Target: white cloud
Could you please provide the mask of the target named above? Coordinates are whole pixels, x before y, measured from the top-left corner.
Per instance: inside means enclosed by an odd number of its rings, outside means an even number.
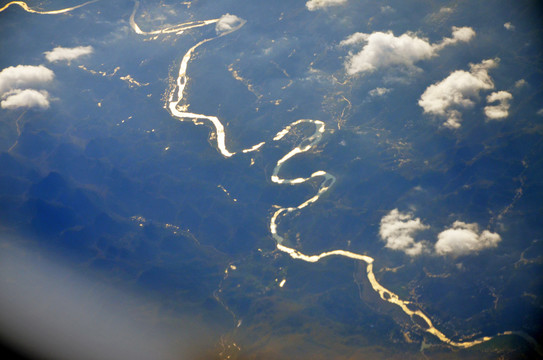
[[[13,67],[13,66],[3,69],[0,73],[0,95],[1,95],[11,90],[47,83],[52,81],[54,77],[53,71],[41,65],[37,66],[27,65],[20,65]]]
[[[30,108],[38,108],[45,109],[49,107],[49,94],[43,90],[39,91],[34,89],[27,89],[31,87],[42,85],[49,83],[54,79],[54,73],[49,69],[41,65],[37,66],[25,65],[19,65],[6,68],[0,71],[0,98],[2,99],[0,103],[0,108],[5,109],[14,109],[23,107]]]
[[[521,88],[528,85],[527,81],[525,79],[521,79],[517,81],[516,81],[514,86],[516,87],[514,88]]]
[[[243,25],[246,21],[234,15],[227,13],[220,18],[215,27],[216,33],[221,34],[227,33],[237,29],[238,28]]]
[[[448,7],[442,7],[441,9],[440,7],[439,13],[444,14],[449,14],[454,12],[454,10],[452,8]]]
[[[24,107],[29,108],[34,107],[42,109],[46,109],[49,108],[49,95],[46,91],[42,90],[40,91],[32,89],[27,89],[23,90],[17,89],[11,91],[4,94],[0,103],[0,107],[4,109],[12,109]]]
[[[537,115],[542,116],[543,116],[543,108],[541,109],[539,109],[536,113]]]
[[[311,0],[306,3],[306,8],[310,11],[314,11],[320,9],[322,9],[328,7],[341,5],[346,3],[348,1],[346,0]]]
[[[440,50],[449,45],[453,45],[459,42],[469,42],[476,34],[472,28],[468,27],[458,27],[452,26],[452,38],[445,38],[438,44],[432,45],[436,51]]]
[[[370,96],[374,97],[377,96],[381,96],[385,95],[391,91],[391,89],[387,88],[378,87],[368,92]]]
[[[497,247],[498,243],[502,240],[499,234],[485,230],[480,233],[478,225],[474,223],[473,224],[469,224],[459,221],[455,221],[450,229],[445,230],[438,234],[438,240],[435,246],[436,253],[440,255],[463,255],[479,251],[484,249]]]
[[[346,71],[350,76],[358,73],[371,72],[381,68],[397,65],[403,65],[409,67],[414,67],[414,62],[431,58],[434,54],[434,50],[428,41],[417,37],[413,34],[407,33],[397,37],[390,31],[386,33],[382,32],[375,32],[371,34],[359,33],[355,33],[339,44],[343,46],[357,44],[362,42],[366,43],[358,53],[350,54],[345,64]]]
[[[393,66],[402,66],[412,69],[416,69],[414,64],[419,61],[432,58],[442,49],[447,46],[461,42],[469,42],[475,35],[475,31],[468,27],[452,27],[452,38],[444,38],[440,43],[432,44],[425,38],[420,38],[414,33],[408,32],[396,37],[391,31],[386,32],[375,32],[370,34],[362,33],[354,33],[346,39],[340,42],[340,46],[347,46],[358,45],[364,42],[364,45],[360,51],[356,53],[350,53],[345,64],[346,71],[350,75],[367,72],[372,72],[378,69]]]
[[[424,224],[423,224],[419,218],[413,219],[413,214],[409,213],[403,213],[397,210],[399,209],[394,209],[381,219],[379,233],[382,240],[386,242],[385,247],[395,250],[402,251],[410,256],[414,256],[419,255],[426,250],[426,244],[423,242],[414,242],[414,234],[430,227]]]
[[[499,92],[494,92],[487,96],[487,102],[492,103],[498,101],[500,104],[486,106],[484,109],[486,115],[488,119],[493,120],[497,120],[505,118],[509,115],[508,111],[510,106],[510,101],[513,97],[511,93],[504,91],[497,91]]]
[[[516,30],[515,29],[515,26],[510,22],[508,22],[504,24],[505,29],[512,31]]]
[[[356,45],[363,42],[368,41],[370,34],[363,33],[359,32],[355,32],[357,33],[354,33],[344,40],[340,42],[340,46],[352,45]],[[378,32],[380,33],[378,34],[384,34],[382,33]]]
[[[71,48],[66,48],[58,46],[52,50],[44,52],[45,57],[49,62],[64,61],[71,61],[76,59],[82,56],[91,54],[93,51],[93,46],[82,46]]]
[[[455,11],[453,8],[449,7],[443,7],[439,9],[440,10],[429,15],[429,19],[431,22],[435,22],[444,23]]]
[[[498,59],[489,59],[483,61],[479,64],[470,64],[470,71],[458,70],[453,72],[446,78],[440,82],[429,86],[422,95],[418,103],[423,109],[425,113],[448,118],[443,125],[450,128],[460,128],[461,114],[459,110],[473,107],[478,96],[481,90],[489,90],[494,88],[494,84],[488,73],[488,70],[498,65]]]
[[[395,11],[395,9],[388,5],[384,6],[380,6],[382,7],[380,9],[382,13],[394,13]]]

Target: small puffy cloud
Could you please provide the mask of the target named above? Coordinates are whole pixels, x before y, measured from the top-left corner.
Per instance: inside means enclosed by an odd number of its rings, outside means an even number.
[[[470,64],[470,71],[458,70],[451,73],[448,77],[441,81],[428,87],[422,95],[418,103],[423,109],[425,113],[447,118],[446,122],[443,125],[450,128],[460,128],[461,114],[459,109],[466,109],[474,106],[481,90],[489,90],[494,88],[494,84],[488,73],[488,70],[498,65],[498,59],[487,59],[478,64]]]
[[[433,22],[443,22],[455,12],[454,8],[448,7],[442,7],[436,12],[429,15],[429,20]]]
[[[220,18],[215,27],[216,33],[219,34],[224,34],[235,30],[245,24],[245,20],[238,17],[238,16],[227,13]]]
[[[384,6],[381,6],[380,11],[381,9],[381,13],[394,13],[395,11],[395,9],[388,5]]]
[[[311,0],[306,3],[306,6],[309,11],[313,11],[333,6],[336,6],[344,4],[348,1],[346,0]]]
[[[432,44],[425,38],[420,38],[415,33],[408,32],[396,37],[391,31],[385,32],[375,32],[370,34],[362,33],[354,33],[340,43],[340,46],[354,46],[364,44],[361,50],[356,53],[350,53],[345,64],[346,71],[350,76],[359,73],[372,72],[378,69],[394,66],[401,66],[412,69],[416,69],[414,64],[419,61],[432,58],[437,55],[440,50],[447,46],[461,42],[469,42],[475,35],[475,31],[468,27],[452,27],[452,38],[445,38],[440,42],[436,44]]]
[[[508,30],[513,31],[515,30],[515,26],[510,22],[508,22],[504,24],[504,28]]]
[[[367,72],[372,72],[378,69],[395,65],[403,65],[409,67],[413,67],[415,62],[425,59],[431,58],[435,53],[431,45],[427,40],[419,38],[415,35],[410,33],[406,33],[397,37],[390,31],[388,32],[375,32],[371,34],[359,33],[355,33],[340,43],[341,46],[358,44],[362,42],[366,43],[358,53],[350,54],[345,64],[346,71],[350,75]]]
[[[37,66],[27,65],[20,65],[13,67],[13,66],[3,69],[0,73],[0,95],[1,95],[11,90],[16,89],[24,88],[47,83],[52,81],[54,77],[53,71],[41,65]]]
[[[65,61],[69,62],[78,58],[82,56],[91,54],[93,51],[93,46],[82,46],[71,48],[66,48],[58,46],[52,50],[44,52],[46,59],[50,62]]]
[[[435,250],[438,255],[463,255],[479,251],[484,249],[497,247],[501,239],[500,235],[486,230],[479,232],[479,228],[477,224],[469,224],[459,221],[455,221],[450,229],[445,230],[438,234],[438,240],[435,246]]]
[[[527,81],[525,79],[521,79],[517,81],[516,81],[514,86],[516,87],[514,88],[521,88],[528,85]]]
[[[540,109],[535,113],[539,116],[543,116],[543,108],[541,109]]]
[[[374,97],[377,96],[381,96],[385,95],[391,91],[391,89],[387,88],[378,87],[368,92],[370,96]]]
[[[490,120],[498,120],[506,118],[509,114],[508,112],[510,105],[510,101],[513,97],[511,93],[504,91],[497,91],[499,92],[494,92],[487,96],[487,103],[500,102],[496,105],[490,105],[485,107],[484,110],[486,117]]]
[[[46,91],[42,90],[40,91],[32,89],[27,89],[23,90],[17,89],[4,94],[0,103],[0,107],[4,109],[13,109],[25,107],[28,108],[36,108],[45,109],[49,108],[49,95]]]
[[[472,28],[468,27],[458,27],[452,26],[452,38],[445,38],[438,44],[434,44],[435,51],[440,50],[449,45],[455,44],[459,42],[469,42],[476,34]]]
[[[344,40],[340,42],[340,46],[355,45],[369,40],[370,34],[363,33],[359,32],[356,32]],[[383,33],[378,33],[381,34]]]
[[[423,224],[419,218],[414,219],[412,213],[403,213],[397,210],[399,209],[394,209],[381,219],[379,233],[382,240],[386,242],[385,247],[395,250],[402,251],[410,256],[414,256],[422,254],[426,249],[426,244],[422,242],[414,242],[414,234],[430,227],[424,224]]]

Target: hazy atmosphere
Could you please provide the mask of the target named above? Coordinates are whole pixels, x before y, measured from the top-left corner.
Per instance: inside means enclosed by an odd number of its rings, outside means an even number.
[[[13,359],[543,359],[543,6],[534,0],[511,1],[237,0],[0,1],[0,340]]]

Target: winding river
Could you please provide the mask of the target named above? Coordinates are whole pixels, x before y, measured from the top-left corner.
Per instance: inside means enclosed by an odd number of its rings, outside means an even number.
[[[369,256],[338,249],[318,254],[308,255],[285,245],[285,240],[278,232],[278,222],[280,218],[290,213],[302,210],[315,202],[334,185],[337,178],[323,170],[316,171],[306,178],[285,179],[280,176],[282,166],[292,158],[311,150],[322,140],[326,127],[324,121],[308,119],[301,119],[292,123],[276,134],[272,141],[279,141],[294,128],[301,124],[312,124],[316,130],[300,144],[278,160],[271,176],[271,181],[277,184],[294,185],[301,184],[314,179],[321,179],[317,194],[295,207],[279,207],[270,218],[269,229],[278,250],[287,254],[294,259],[314,263],[330,256],[339,256],[364,262],[366,266],[366,275],[374,291],[378,293],[381,299],[397,306],[417,324],[423,330],[435,336],[443,342],[455,347],[466,348],[488,341],[494,337],[484,337],[470,341],[454,341],[435,328],[430,318],[420,310],[413,310],[408,307],[411,302],[400,299],[398,295],[387,289],[378,282],[373,271],[373,264],[375,259]],[[216,36],[202,40],[188,50],[182,59],[175,84],[169,94],[166,107],[172,117],[181,121],[190,121],[197,125],[202,125],[207,121],[212,127],[217,144],[217,149],[226,159],[238,154],[227,149],[225,128],[218,117],[190,112],[187,105],[182,103],[188,78],[187,68],[195,50],[199,47],[213,40],[227,35],[238,30],[246,23],[240,19],[238,23],[225,31],[219,32]],[[141,30],[134,20],[140,1],[136,1],[129,20],[132,29],[136,34],[150,36],[154,39],[163,34],[172,34],[179,35],[187,30],[219,23],[222,19],[216,19],[188,22],[148,32]],[[27,12],[41,14],[60,14],[68,12],[98,1],[94,0],[73,7],[56,10],[43,11],[30,8],[24,1],[12,1],[0,8],[0,13],[12,5],[18,5]],[[245,153],[258,150],[267,143],[261,142],[240,152]],[[504,332],[495,336],[516,334],[514,332]],[[427,326],[421,326],[418,322],[422,321]]]
[[[304,183],[312,179],[318,178],[322,179],[317,194],[295,207],[279,207],[270,218],[269,229],[278,250],[287,254],[294,259],[314,263],[330,256],[338,256],[366,262],[366,275],[374,291],[378,293],[381,299],[397,306],[412,319],[415,324],[425,331],[437,337],[443,342],[455,347],[466,348],[488,341],[494,337],[484,337],[470,341],[454,341],[437,329],[427,315],[420,310],[412,310],[407,306],[412,302],[399,299],[398,295],[387,289],[378,282],[373,271],[374,258],[344,250],[334,250],[312,255],[308,255],[285,245],[285,240],[278,232],[278,219],[292,212],[299,211],[315,202],[334,185],[337,178],[323,170],[316,171],[306,178],[283,179],[280,175],[282,166],[288,161],[295,156],[309,151],[317,145],[322,139],[326,126],[322,120],[300,119],[292,123],[276,134],[272,141],[279,141],[295,127],[302,123],[313,124],[315,128],[314,133],[303,140],[301,144],[297,146],[278,160],[271,176],[271,181],[277,184],[295,185]],[[226,135],[224,126],[218,117],[214,116],[189,112],[188,105],[183,104],[184,91],[188,80],[187,71],[188,65],[195,50],[208,42],[236,31],[244,25],[246,21],[242,20],[233,28],[214,37],[205,39],[193,46],[185,53],[180,65],[175,87],[171,90],[166,107],[172,116],[181,121],[191,121],[198,126],[204,124],[201,120],[207,120],[211,125],[215,134],[217,150],[226,158],[234,156],[236,152],[228,150],[225,143]],[[176,25],[165,29],[148,32],[142,32],[133,19],[138,6],[137,0],[135,7],[130,19],[131,26],[136,33],[146,35],[164,34],[219,22],[221,19],[215,19]],[[245,153],[260,149],[267,142],[261,142],[240,152]],[[424,322],[426,326],[421,326],[413,319],[418,315],[418,320]],[[510,335],[514,332],[505,332],[497,335]]]
[[[8,3],[1,8],[0,7],[0,12],[2,12],[8,8],[12,5],[17,5],[27,12],[31,13],[53,15],[66,13],[76,9],[80,8],[89,4],[96,2],[100,0],[92,0],[76,6],[61,9],[57,10],[47,10],[49,11],[34,9],[30,7],[23,1],[12,1]]]

